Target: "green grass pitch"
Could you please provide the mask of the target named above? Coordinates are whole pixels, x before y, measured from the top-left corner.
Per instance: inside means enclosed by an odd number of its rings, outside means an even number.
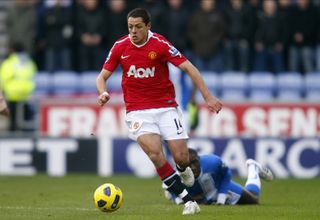
[[[42,220],[46,219],[57,220],[98,220],[102,219],[111,220],[169,220],[184,219],[215,220],[234,219],[238,220],[263,219],[270,220],[287,219],[291,220],[300,219],[320,219],[320,178],[304,180],[292,179],[277,179],[270,183],[262,182],[262,194],[260,200],[261,205],[249,206],[217,206],[213,205],[209,206],[201,206],[201,213],[193,216],[181,216],[183,206],[175,205],[164,198],[160,185],[160,180],[157,178],[145,179],[139,178],[129,175],[116,175],[111,177],[105,178],[90,174],[70,174],[65,177],[59,178],[53,178],[43,174],[31,177],[20,177],[0,176],[0,220],[22,220]],[[93,192],[97,187],[106,182],[111,182],[120,187],[123,191],[124,199],[122,206],[119,210],[113,213],[104,213],[95,208],[93,202]],[[238,179],[242,184],[244,179]]]

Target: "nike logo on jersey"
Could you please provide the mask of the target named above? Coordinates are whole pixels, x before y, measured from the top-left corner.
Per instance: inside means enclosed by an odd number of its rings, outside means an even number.
[[[179,132],[177,130],[177,135],[179,135],[183,133],[183,131]]]
[[[131,55],[123,56],[125,55],[121,55],[121,59],[125,59],[129,57]]]

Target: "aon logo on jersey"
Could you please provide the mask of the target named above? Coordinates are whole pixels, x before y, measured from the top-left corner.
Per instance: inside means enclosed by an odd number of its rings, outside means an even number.
[[[155,67],[149,68],[138,68],[137,70],[135,65],[131,65],[129,71],[127,72],[127,76],[129,77],[134,76],[134,78],[145,78],[154,77],[155,73]]]

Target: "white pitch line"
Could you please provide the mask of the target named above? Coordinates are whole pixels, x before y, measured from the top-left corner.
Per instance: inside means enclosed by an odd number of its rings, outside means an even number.
[[[82,208],[76,208],[60,207],[39,207],[23,206],[0,206],[0,209],[4,209],[21,210],[67,210],[84,211],[96,211],[96,209]]]

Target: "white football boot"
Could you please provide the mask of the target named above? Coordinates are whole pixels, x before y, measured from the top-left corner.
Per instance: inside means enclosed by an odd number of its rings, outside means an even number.
[[[184,208],[182,214],[183,215],[192,215],[200,212],[200,208],[197,203],[196,201],[188,201],[188,202],[184,204]]]
[[[188,187],[194,186],[193,185],[195,181],[194,175],[190,167],[187,167],[184,172],[182,172],[178,171],[182,180],[183,183]]]
[[[246,165],[249,166],[251,164],[253,164],[258,168],[259,172],[259,177],[264,180],[268,181],[272,181],[274,177],[271,171],[271,170],[266,167],[261,165],[261,164],[256,161],[252,159],[248,159],[246,162]]]

